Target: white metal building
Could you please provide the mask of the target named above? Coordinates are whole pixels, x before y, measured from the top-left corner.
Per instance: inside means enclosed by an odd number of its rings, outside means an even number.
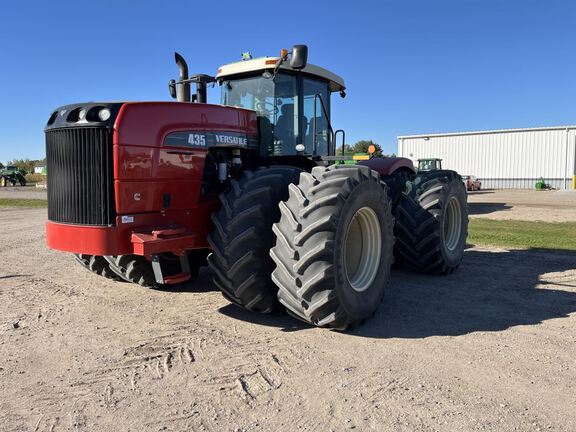
[[[481,180],[483,188],[533,188],[537,180],[541,177],[554,188],[563,189],[572,189],[573,177],[576,173],[576,126],[550,127],[453,133],[398,136],[398,154],[413,160],[416,166],[419,158],[441,158],[444,169],[453,169],[463,175],[475,175]]]

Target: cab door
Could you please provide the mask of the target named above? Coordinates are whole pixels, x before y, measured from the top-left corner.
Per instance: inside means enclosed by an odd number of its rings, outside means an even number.
[[[313,146],[315,133],[316,137],[316,155],[329,155],[331,146],[331,134],[329,130],[330,104],[330,99],[329,82],[322,80],[304,76],[302,81],[303,105],[302,120],[301,124],[302,128],[301,136],[304,136],[305,153],[311,155],[314,151]],[[314,119],[316,122],[316,129],[314,132]],[[322,102],[326,112],[325,114],[322,108]],[[316,107],[313,105],[316,97]]]

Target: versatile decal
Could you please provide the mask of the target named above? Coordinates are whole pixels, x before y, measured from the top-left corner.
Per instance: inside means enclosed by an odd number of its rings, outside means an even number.
[[[167,135],[164,140],[164,146],[202,148],[220,146],[227,146],[258,149],[258,140],[257,136],[251,137],[243,133],[233,132],[208,132],[186,131],[174,132]]]

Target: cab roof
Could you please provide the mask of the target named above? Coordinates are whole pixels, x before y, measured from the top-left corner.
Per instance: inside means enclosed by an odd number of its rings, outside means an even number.
[[[235,75],[258,71],[262,71],[274,69],[276,63],[280,57],[263,57],[260,58],[245,60],[224,65],[219,68],[216,78],[219,79]],[[303,73],[329,81],[331,93],[345,90],[345,84],[343,79],[339,76],[323,68],[308,63],[306,67],[301,70]],[[295,71],[290,67],[288,62],[284,62],[280,67],[281,70]]]

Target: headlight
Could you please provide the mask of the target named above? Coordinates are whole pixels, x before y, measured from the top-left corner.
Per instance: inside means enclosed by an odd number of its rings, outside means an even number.
[[[81,109],[78,113],[78,119],[80,120],[84,120],[86,116],[86,111],[85,109]]]
[[[98,111],[98,117],[101,121],[105,121],[109,119],[111,117],[111,113],[109,109],[107,108],[103,108]]]

